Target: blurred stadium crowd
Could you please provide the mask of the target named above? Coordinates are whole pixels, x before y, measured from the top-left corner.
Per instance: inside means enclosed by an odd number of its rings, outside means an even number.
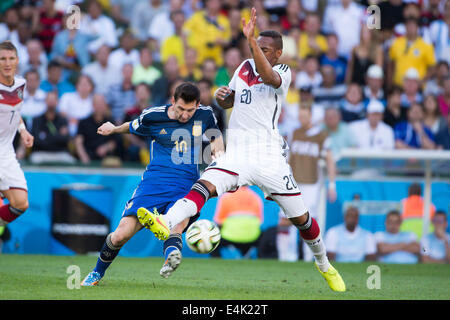
[[[300,126],[299,109],[306,107],[312,111],[312,123],[328,132],[333,153],[338,156],[341,149],[347,147],[391,149],[398,148],[450,149],[450,0],[380,1],[324,0],[133,0],[96,0],[88,1],[66,0],[3,0],[0,5],[0,41],[9,40],[17,46],[20,62],[20,73],[27,81],[22,115],[35,139],[32,151],[17,145],[17,156],[36,164],[48,162],[86,163],[112,156],[121,161],[149,163],[146,142],[132,135],[103,137],[96,134],[97,126],[108,120],[118,124],[131,120],[149,105],[162,105],[168,103],[174,87],[185,80],[197,83],[202,93],[202,103],[213,107],[221,130],[226,130],[229,113],[216,106],[213,96],[216,87],[227,85],[235,70],[244,59],[251,57],[246,40],[241,31],[241,18],[249,19],[251,6],[257,8],[258,30],[276,29],[284,36],[284,51],[280,62],[288,64],[292,70],[293,79],[279,122],[280,131],[287,137]],[[379,18],[365,9],[375,3],[380,10]],[[82,11],[67,10],[74,4]]]

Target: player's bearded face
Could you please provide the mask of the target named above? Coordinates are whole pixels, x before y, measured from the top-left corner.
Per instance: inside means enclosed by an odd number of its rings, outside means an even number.
[[[172,105],[174,105],[174,109],[175,117],[179,122],[185,123],[189,121],[191,119],[195,112],[199,104],[200,103],[194,102],[196,101],[189,103],[184,102],[184,100],[180,98]]]
[[[15,52],[11,50],[0,50],[0,75],[3,77],[13,77],[15,74],[17,69],[18,63],[18,58]]]

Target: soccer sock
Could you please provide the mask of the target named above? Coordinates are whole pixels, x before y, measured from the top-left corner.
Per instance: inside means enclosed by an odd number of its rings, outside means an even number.
[[[19,217],[20,215],[24,213],[24,211],[18,209],[13,207],[8,204],[1,206],[0,207],[0,226],[3,226],[13,221]]]
[[[97,272],[103,277],[107,269],[118,254],[121,248],[121,246],[114,246],[111,241],[111,232],[107,237],[100,252],[99,257],[97,261],[96,267],[94,269],[95,272]]]
[[[189,193],[183,198],[175,202],[175,203],[168,211],[164,216],[164,220],[167,224],[168,228],[171,229],[182,221],[195,215],[200,211],[205,203],[208,199],[210,195],[209,191],[205,185],[200,182],[196,182],[193,186]]]
[[[328,259],[326,255],[326,249],[323,240],[321,236],[320,229],[315,219],[311,217],[308,212],[308,218],[307,222],[302,225],[298,226],[299,231],[302,238],[311,250],[313,254],[316,261],[317,265],[322,272],[326,272],[329,267],[329,263]]]
[[[164,258],[165,262],[167,260],[170,253],[177,249],[181,251],[182,249],[182,238],[181,234],[177,233],[175,234],[171,234],[168,239],[164,241],[163,250],[164,256]]]

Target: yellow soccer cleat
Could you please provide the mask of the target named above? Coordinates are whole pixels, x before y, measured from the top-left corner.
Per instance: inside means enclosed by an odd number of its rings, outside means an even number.
[[[346,287],[344,282],[342,278],[338,272],[331,264],[326,272],[322,272],[317,265],[318,264],[315,264],[317,269],[320,273],[325,279],[330,287],[333,291],[342,292],[346,291]]]
[[[165,240],[170,236],[170,231],[161,215],[157,212],[156,207],[153,213],[142,207],[137,210],[137,216],[140,223],[146,228],[153,232],[156,238],[160,240]]]

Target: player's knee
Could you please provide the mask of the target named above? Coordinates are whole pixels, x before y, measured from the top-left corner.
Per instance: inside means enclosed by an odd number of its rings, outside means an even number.
[[[124,231],[119,229],[111,233],[111,242],[113,246],[121,247],[122,246],[131,238],[131,235],[127,234],[128,233],[122,232]]]
[[[294,225],[297,227],[301,226],[308,222],[309,213],[308,211],[303,214],[299,216],[295,217],[292,217],[288,219],[292,222],[293,226]]]
[[[29,203],[27,199],[26,198],[24,199],[16,199],[10,202],[10,206],[21,211],[21,212],[25,212],[29,207]]]

